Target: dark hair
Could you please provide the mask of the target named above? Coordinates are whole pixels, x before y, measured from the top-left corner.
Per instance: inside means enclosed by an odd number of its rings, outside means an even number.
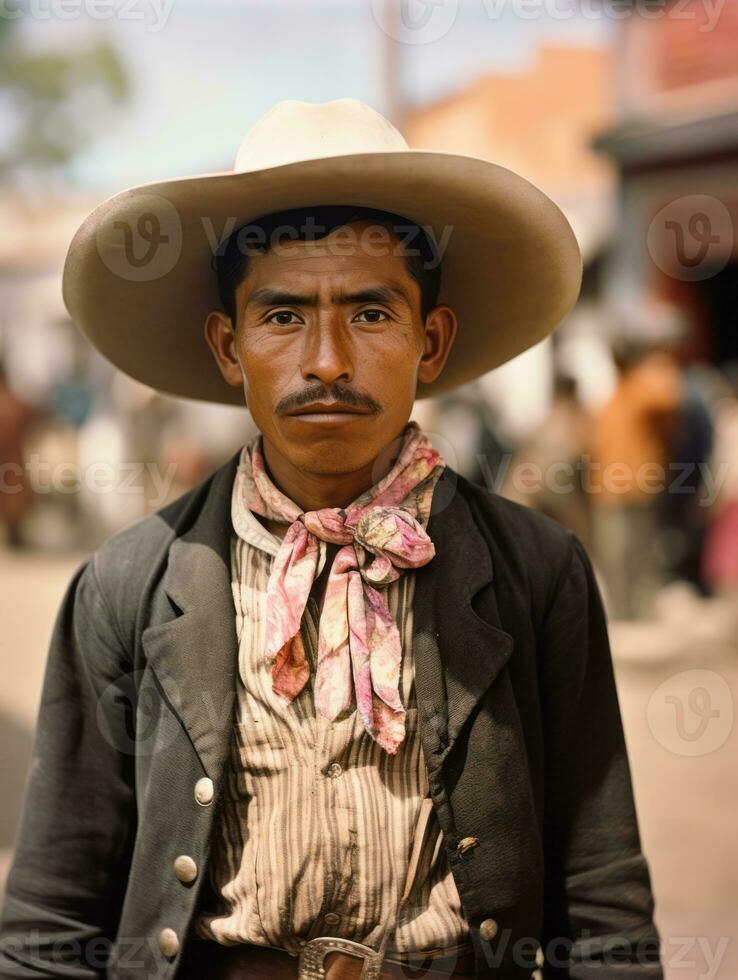
[[[424,319],[438,301],[441,276],[440,260],[433,237],[412,221],[397,214],[377,209],[347,205],[315,205],[285,210],[264,215],[239,227],[222,242],[213,258],[213,267],[216,273],[219,294],[223,308],[235,325],[236,318],[235,290],[248,273],[248,252],[252,250],[263,254],[285,235],[291,240],[313,241],[323,238],[337,228],[358,220],[371,220],[390,229],[401,240],[408,271],[419,284],[421,295],[421,315]]]

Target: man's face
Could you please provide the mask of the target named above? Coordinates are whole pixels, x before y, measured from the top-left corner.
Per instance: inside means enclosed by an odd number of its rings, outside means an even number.
[[[440,373],[453,340],[455,320],[448,307],[438,307],[423,323],[419,285],[409,272],[397,240],[387,234],[382,245],[366,236],[378,226],[356,221],[315,242],[284,241],[264,254],[249,254],[247,275],[236,291],[237,324],[228,346],[212,336],[208,339],[227,381],[243,384],[246,400],[269,454],[275,452],[299,470],[313,474],[348,473],[367,467],[401,433],[411,414],[418,380],[431,381]],[[212,332],[217,334],[224,323],[212,324]],[[334,412],[325,408],[337,402]]]

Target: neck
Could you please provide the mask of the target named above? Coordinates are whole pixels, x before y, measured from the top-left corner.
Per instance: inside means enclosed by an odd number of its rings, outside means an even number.
[[[373,460],[359,469],[345,473],[316,473],[297,468],[267,440],[263,438],[263,452],[265,464],[273,483],[305,512],[326,508],[345,507],[385,476],[397,460],[402,444],[402,437],[394,440]]]

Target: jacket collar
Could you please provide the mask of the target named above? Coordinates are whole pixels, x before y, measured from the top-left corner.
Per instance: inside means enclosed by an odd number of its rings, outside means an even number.
[[[467,482],[447,466],[435,489],[428,532],[436,548],[434,560],[416,572],[413,638],[416,690],[421,722],[421,738],[429,771],[440,767],[457,741],[468,718],[509,659],[513,646],[512,636],[502,630],[494,601],[485,603],[485,619],[475,611],[471,602],[493,582],[492,559],[484,538],[473,517],[464,490]]]
[[[429,770],[439,769],[461,733],[467,719],[508,660],[512,650],[512,638],[500,628],[493,602],[484,619],[472,608],[473,597],[493,581],[493,569],[489,552],[463,493],[464,481],[447,466],[436,486],[427,530],[437,551],[430,563],[417,571],[413,611],[413,645],[415,660],[415,685],[424,755]],[[237,682],[237,642],[230,570],[231,492],[239,456],[238,452],[212,476],[195,521],[170,546],[163,588],[178,612],[172,618],[148,627],[143,633],[144,650],[191,739],[206,773],[217,782],[227,761]]]

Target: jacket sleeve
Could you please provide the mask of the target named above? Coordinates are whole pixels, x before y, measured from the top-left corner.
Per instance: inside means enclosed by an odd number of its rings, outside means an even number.
[[[135,826],[133,731],[133,674],[96,578],[92,558],[79,567],[68,586],[56,618],[48,652],[30,769],[0,923],[0,978],[40,978],[63,977],[78,980],[103,976],[125,889]]]
[[[547,977],[564,977],[579,980],[662,980],[660,937],[653,921],[654,905],[648,864],[642,852],[630,773],[603,605],[589,558],[576,536],[570,535],[570,556],[550,599],[543,632],[543,677],[546,749],[545,842],[546,853],[545,952]]]

